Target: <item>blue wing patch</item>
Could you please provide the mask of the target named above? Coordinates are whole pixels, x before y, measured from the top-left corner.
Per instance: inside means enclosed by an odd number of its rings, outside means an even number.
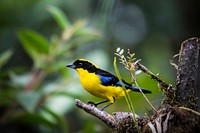
[[[101,82],[101,84],[105,86],[114,86],[119,87],[117,86],[122,86],[118,78],[115,76],[105,71],[101,70],[100,72],[99,70],[99,74],[95,74],[100,78]],[[128,83],[123,80],[121,81],[123,82],[126,89],[131,89],[133,91],[139,92],[139,89],[136,87],[135,87]],[[152,92],[145,89],[141,88],[144,93],[150,93]]]
[[[101,85],[102,84],[106,86],[117,86],[115,87],[119,86],[122,86],[119,80],[117,80],[119,79],[113,76],[111,77],[107,76],[103,76],[98,74],[96,75],[99,76],[101,81]],[[124,83],[125,87],[129,86],[126,84],[125,84]]]
[[[107,84],[111,82],[112,81],[112,77],[108,77],[102,76],[97,74],[97,76],[99,76],[102,84]]]
[[[119,80],[117,79],[119,78],[113,77],[104,76],[97,74],[97,76],[99,76],[101,81],[101,85],[102,84],[106,86],[114,86],[119,87],[117,86],[122,86]],[[124,85],[125,87],[129,87],[125,82]]]

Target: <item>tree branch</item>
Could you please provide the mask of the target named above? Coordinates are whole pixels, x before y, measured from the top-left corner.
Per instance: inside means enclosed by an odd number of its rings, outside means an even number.
[[[98,118],[105,123],[108,127],[113,128],[116,126],[116,122],[113,116],[104,111],[102,111],[97,108],[92,104],[86,104],[77,99],[76,98],[75,103],[78,107],[82,109],[88,113]]]
[[[135,64],[137,65],[138,69],[142,70],[143,72],[150,76],[150,77],[158,82],[159,87],[164,94],[165,94],[166,98],[166,99],[163,100],[163,103],[166,104],[174,104],[175,100],[174,101],[175,95],[175,89],[172,85],[167,83],[158,76],[152,72],[147,68],[143,65],[139,63]]]
[[[115,132],[134,132],[132,133],[137,132],[137,128],[136,128],[132,118],[132,113],[128,112],[114,112],[113,115],[111,115],[104,111],[99,110],[99,109],[92,104],[86,104],[77,99],[75,101],[76,106],[88,113],[98,118],[110,128]],[[140,126],[142,126],[144,122],[143,122],[145,118],[142,118],[135,114],[135,118],[137,119],[139,127]]]

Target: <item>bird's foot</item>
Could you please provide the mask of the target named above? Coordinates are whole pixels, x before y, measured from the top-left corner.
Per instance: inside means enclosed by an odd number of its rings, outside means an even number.
[[[103,110],[114,103],[110,103],[106,105],[105,105],[101,108],[98,109],[101,111],[105,111]]]
[[[87,101],[89,102],[86,104],[91,105],[97,107],[98,105],[109,101],[107,100],[104,101],[95,103],[91,101]],[[105,111],[103,110],[112,104],[114,103],[109,103],[109,104],[102,106],[104,107],[99,108],[100,111]]]
[[[96,108],[98,104],[95,103],[91,101],[87,101],[89,102],[86,104],[94,105]]]

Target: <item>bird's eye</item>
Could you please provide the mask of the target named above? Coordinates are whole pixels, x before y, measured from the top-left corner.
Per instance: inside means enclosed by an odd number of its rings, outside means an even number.
[[[79,66],[82,66],[84,64],[81,62],[79,62]]]

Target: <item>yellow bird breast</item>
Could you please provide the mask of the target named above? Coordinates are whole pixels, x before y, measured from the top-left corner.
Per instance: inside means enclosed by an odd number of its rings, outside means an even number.
[[[81,68],[77,68],[79,69],[76,69],[80,77],[80,81],[85,90],[86,90],[93,95],[97,97],[99,97],[101,98],[110,100],[110,102],[114,103],[114,98],[116,99],[125,95],[123,90],[122,87],[118,86],[120,87],[112,86],[105,86],[101,84],[101,82],[100,77],[99,77],[94,73],[88,73],[88,71]]]

